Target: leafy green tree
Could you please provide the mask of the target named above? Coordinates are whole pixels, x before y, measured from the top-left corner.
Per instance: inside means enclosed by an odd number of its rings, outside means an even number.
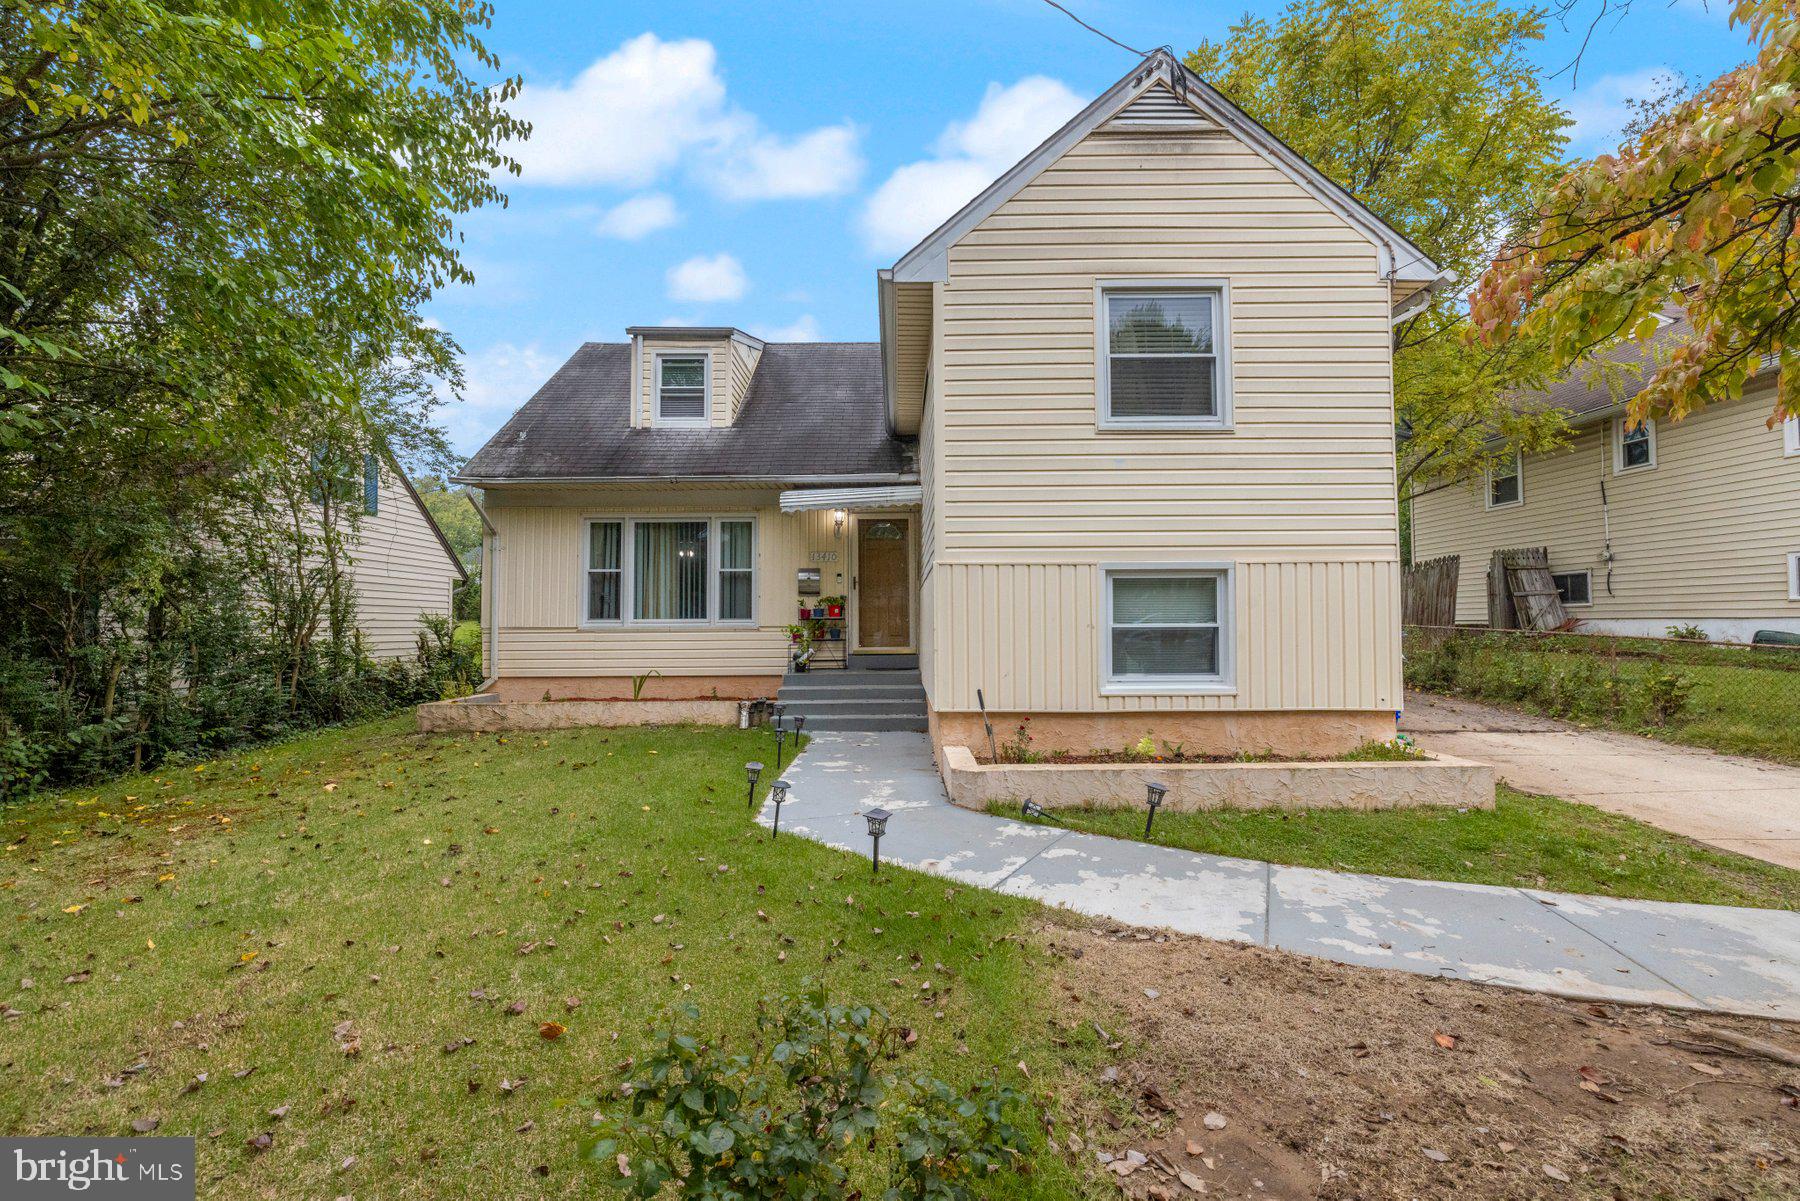
[[[1502,349],[1524,341],[1546,346],[1553,366],[1562,369],[1625,337],[1648,340],[1658,328],[1657,315],[1671,304],[1685,308],[1695,335],[1662,353],[1629,408],[1633,421],[1660,414],[1678,420],[1695,407],[1740,396],[1747,382],[1772,362],[1780,372],[1771,423],[1800,412],[1800,120],[1800,9],[1790,0],[1737,0],[1731,19],[1751,33],[1757,57],[1641,127],[1618,152],[1577,166],[1553,186],[1530,226],[1498,255],[1478,286],[1471,306],[1481,345]]]
[[[1567,117],[1546,98],[1528,51],[1544,34],[1540,15],[1482,0],[1296,0],[1274,22],[1246,16],[1221,43],[1204,42],[1186,57],[1187,64],[1460,279],[1473,278],[1500,236],[1517,226],[1559,172]],[[1536,348],[1524,339],[1503,347],[1471,347],[1460,337],[1466,327],[1462,298],[1452,286],[1395,328],[1396,417],[1402,436],[1398,474],[1403,495],[1411,483],[1470,474],[1519,447],[1528,451],[1553,446],[1564,436],[1564,421],[1555,412],[1516,412],[1506,394],[1542,376]]]
[[[471,504],[468,488],[448,483],[443,475],[423,475],[412,481],[427,508],[466,567],[473,564],[481,545],[482,531],[479,518]]]

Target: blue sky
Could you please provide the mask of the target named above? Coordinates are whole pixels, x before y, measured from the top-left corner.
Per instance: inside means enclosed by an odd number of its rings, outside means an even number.
[[[469,387],[440,412],[458,452],[469,454],[583,341],[621,340],[628,324],[733,324],[774,340],[863,340],[876,338],[874,274],[1136,61],[1038,0],[902,0],[762,3],[500,0],[488,43],[527,85],[514,110],[534,122],[534,138],[517,151],[526,173],[505,183],[511,202],[465,220],[466,255],[478,282],[438,294],[425,311],[463,345]],[[1573,153],[1609,149],[1629,98],[1651,90],[1656,72],[1674,70],[1703,83],[1747,58],[1745,35],[1729,26],[1720,0],[1637,0],[1636,10],[1596,31],[1574,79],[1566,70],[1548,85],[1575,118]],[[1070,9],[1130,46],[1187,48],[1224,32],[1242,12],[1278,13],[1281,3],[1208,5],[1170,0],[1064,0]],[[1549,72],[1569,65],[1584,30],[1552,28],[1539,59]]]

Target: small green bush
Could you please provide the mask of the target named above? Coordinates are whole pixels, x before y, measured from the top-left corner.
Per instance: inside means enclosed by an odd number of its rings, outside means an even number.
[[[968,1201],[991,1175],[1020,1167],[1025,1135],[1012,1119],[1025,1098],[1009,1085],[993,1079],[965,1092],[925,1075],[902,1078],[885,1072],[881,1065],[902,1055],[915,1037],[875,1006],[832,1003],[822,988],[808,981],[802,996],[766,999],[758,1006],[756,1043],[748,1053],[732,1053],[703,1041],[691,1031],[701,1016],[694,1005],[681,1006],[668,1028],[656,1032],[657,1051],[632,1067],[612,1095],[602,1097],[580,1152],[610,1188],[646,1200],[666,1192],[684,1198],[776,1198],[833,1201],[859,1195],[851,1191],[844,1157],[858,1150],[877,1152],[887,1169],[886,1201]]]

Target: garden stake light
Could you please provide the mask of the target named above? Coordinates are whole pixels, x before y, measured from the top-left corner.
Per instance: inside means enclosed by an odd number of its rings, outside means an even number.
[[[746,771],[748,779],[748,789],[747,808],[753,809],[755,789],[764,765],[758,761],[751,761],[746,764]]]
[[[1024,802],[1022,806],[1022,814],[1027,818],[1049,820],[1049,816],[1046,810],[1039,804],[1028,798]]]
[[[780,772],[782,765],[782,755],[785,732],[778,716],[775,724],[776,746],[776,771]]]
[[[1145,831],[1145,838],[1150,837],[1152,824],[1157,810],[1166,795],[1167,789],[1166,785],[1153,781],[1146,783],[1148,812]]]
[[[804,724],[806,719],[804,714],[797,714],[794,720],[794,730],[797,753],[799,748],[800,737],[803,732]]]
[[[879,843],[891,814],[886,809],[874,808],[864,812],[872,842],[872,874],[879,874]]]
[[[776,779],[771,786],[771,795],[775,807],[772,834],[772,840],[778,835],[781,806],[785,800],[790,786],[786,780]]]

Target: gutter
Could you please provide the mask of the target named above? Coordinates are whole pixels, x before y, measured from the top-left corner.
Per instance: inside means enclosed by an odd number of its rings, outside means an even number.
[[[480,488],[638,483],[679,484],[743,483],[772,485],[797,484],[910,484],[920,482],[917,472],[877,473],[822,475],[777,474],[700,476],[663,474],[653,475],[563,476],[536,477],[518,476],[486,477],[457,475],[450,478],[453,483]]]

